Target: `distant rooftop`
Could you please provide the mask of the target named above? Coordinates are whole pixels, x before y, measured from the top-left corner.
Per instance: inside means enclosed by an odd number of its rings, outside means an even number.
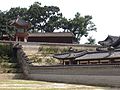
[[[110,47],[108,46],[117,47],[120,45],[120,37],[116,36],[112,36],[108,35],[108,36],[105,40],[97,42],[99,43],[99,44],[105,47]]]
[[[112,52],[112,54],[108,54],[110,53],[108,51],[98,52],[89,52],[83,56],[77,58],[74,60],[97,60],[106,59],[110,59],[115,58],[113,59],[118,58],[120,58],[120,50],[115,50],[117,51]]]

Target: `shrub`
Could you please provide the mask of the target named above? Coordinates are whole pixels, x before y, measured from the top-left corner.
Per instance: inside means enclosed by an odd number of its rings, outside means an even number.
[[[60,64],[59,63],[59,61],[53,58],[47,58],[49,59],[45,59],[45,64],[50,65]]]
[[[46,48],[40,47],[38,51],[40,53],[46,55],[46,54],[50,54],[63,53],[68,51],[68,48],[65,48],[61,49],[63,48],[50,47]]]
[[[12,47],[9,45],[1,45],[0,43],[0,55],[4,56],[7,55],[8,57],[12,57]]]

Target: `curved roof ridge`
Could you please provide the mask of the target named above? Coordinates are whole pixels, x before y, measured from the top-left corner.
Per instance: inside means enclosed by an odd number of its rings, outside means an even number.
[[[74,59],[82,56],[88,53],[88,51],[86,50],[82,51],[74,52],[69,53],[68,51],[68,53],[58,54],[54,54],[53,57],[55,58],[64,60],[65,59]]]
[[[97,42],[101,45],[107,47],[117,45],[118,42],[120,42],[119,38],[120,40],[120,37],[116,36],[108,35],[108,36],[105,40]]]

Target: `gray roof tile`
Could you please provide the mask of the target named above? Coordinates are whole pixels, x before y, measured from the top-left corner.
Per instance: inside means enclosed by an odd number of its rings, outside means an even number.
[[[111,36],[109,35],[105,40],[97,42],[99,43],[99,44],[105,47],[113,46],[114,47],[118,47],[120,44],[120,37],[116,36]]]
[[[88,53],[83,56],[76,58],[76,60],[84,60],[97,59],[101,59],[114,58],[118,58],[119,57],[120,59],[120,51],[116,51],[112,52],[111,56],[109,53],[110,52],[92,52]]]
[[[86,51],[80,51],[78,52],[74,52],[61,54],[56,54],[52,57],[59,59],[70,59],[79,57],[84,55],[88,52]]]

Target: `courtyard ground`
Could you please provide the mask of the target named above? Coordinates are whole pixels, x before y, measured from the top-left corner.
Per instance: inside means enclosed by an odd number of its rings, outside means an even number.
[[[39,81],[25,80],[0,80],[0,90],[120,90],[120,88],[103,87],[93,86],[79,85],[71,84],[59,83],[47,82]]]

